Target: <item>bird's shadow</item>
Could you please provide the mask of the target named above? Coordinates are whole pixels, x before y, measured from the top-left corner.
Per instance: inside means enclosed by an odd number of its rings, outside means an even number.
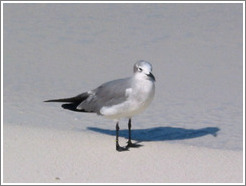
[[[139,129],[133,129],[132,132],[132,140],[139,141],[137,142],[148,141],[161,141],[178,140],[182,140],[201,137],[207,135],[212,135],[216,137],[217,133],[220,129],[216,127],[209,127],[198,129],[190,129],[171,127],[153,127],[155,128]],[[105,129],[94,127],[87,127],[87,129],[96,132],[104,134],[109,135],[115,136],[116,133],[115,130]],[[128,138],[128,130],[120,130],[119,135],[121,137]]]

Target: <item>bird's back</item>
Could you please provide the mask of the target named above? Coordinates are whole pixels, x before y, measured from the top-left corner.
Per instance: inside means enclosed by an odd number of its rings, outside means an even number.
[[[107,106],[117,105],[127,100],[126,89],[130,88],[131,86],[131,78],[127,78],[123,79],[119,79],[108,82],[103,84],[97,88],[91,91],[87,91],[89,95],[88,98],[79,104],[77,108],[77,109],[92,111],[101,114],[100,111],[102,107]]]

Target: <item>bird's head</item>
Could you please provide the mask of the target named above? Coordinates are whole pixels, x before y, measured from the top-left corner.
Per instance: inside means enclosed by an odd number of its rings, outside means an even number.
[[[137,76],[142,78],[146,78],[152,81],[155,81],[155,78],[153,74],[152,73],[152,66],[149,62],[142,60],[137,61],[134,65],[134,72]]]

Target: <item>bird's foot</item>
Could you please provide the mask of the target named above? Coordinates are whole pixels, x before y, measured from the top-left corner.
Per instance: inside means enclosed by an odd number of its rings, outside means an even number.
[[[116,150],[119,152],[125,151],[129,151],[128,147],[127,146],[125,147],[121,147],[120,145],[116,145]]]
[[[130,147],[133,148],[137,148],[143,146],[140,144],[136,143],[132,143],[130,139],[127,143],[127,146],[125,147],[130,148]]]

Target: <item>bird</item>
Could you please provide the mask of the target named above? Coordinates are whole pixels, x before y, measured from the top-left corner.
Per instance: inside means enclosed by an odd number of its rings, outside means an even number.
[[[133,75],[130,77],[119,79],[114,80],[104,83],[95,89],[84,92],[76,96],[68,98],[46,100],[45,102],[63,102],[62,107],[65,109],[78,112],[96,113],[98,115],[114,120],[116,123],[116,150],[120,152],[129,150],[130,147],[137,147],[142,146],[136,143],[133,143],[131,137],[132,117],[140,113],[148,107],[152,101],[154,97],[155,93],[155,77],[152,73],[152,64],[145,60],[138,60],[133,67]],[[128,118],[128,131],[129,135],[128,140],[126,146],[120,146],[119,143],[119,122],[121,118]]]

